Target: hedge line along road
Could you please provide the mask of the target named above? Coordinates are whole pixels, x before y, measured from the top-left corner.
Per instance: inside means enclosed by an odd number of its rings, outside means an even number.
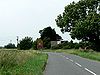
[[[100,62],[94,61],[89,59],[83,58],[75,55],[60,53],[55,53],[49,52],[48,54],[49,56],[46,68],[44,72],[44,75],[100,75]]]

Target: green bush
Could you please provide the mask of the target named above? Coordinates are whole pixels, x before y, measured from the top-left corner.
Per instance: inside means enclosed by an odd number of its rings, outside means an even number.
[[[31,49],[33,45],[33,41],[31,37],[24,37],[26,38],[22,39],[18,45],[18,48],[22,50],[27,50]]]
[[[56,45],[58,46],[54,46],[50,49],[60,49],[64,46],[61,44]]]
[[[74,48],[75,49],[79,49],[80,45],[77,43],[75,43]]]
[[[62,48],[63,49],[71,49],[71,46],[69,45],[67,45]]]
[[[33,42],[33,49],[36,50],[37,50],[37,42],[38,38],[37,40]]]
[[[58,46],[54,46],[50,49],[59,49],[59,47]]]
[[[9,44],[4,46],[4,48],[11,49],[16,48],[15,45],[16,44],[9,43]]]

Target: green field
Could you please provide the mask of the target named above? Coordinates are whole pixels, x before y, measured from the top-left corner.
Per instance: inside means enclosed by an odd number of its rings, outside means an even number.
[[[25,50],[0,50],[0,75],[43,75],[43,71],[45,67],[47,59],[48,58],[47,54],[39,53],[35,52],[37,51],[27,50],[23,51]]]

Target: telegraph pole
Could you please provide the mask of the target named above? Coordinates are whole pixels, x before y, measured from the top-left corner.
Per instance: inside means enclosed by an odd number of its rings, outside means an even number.
[[[18,48],[19,37],[18,35],[17,38],[17,46]]]

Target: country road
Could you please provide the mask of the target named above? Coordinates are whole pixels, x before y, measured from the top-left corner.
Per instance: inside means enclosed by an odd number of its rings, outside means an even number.
[[[58,53],[54,53],[50,52],[52,53],[48,53],[49,56],[47,65],[45,71],[44,70],[44,75],[100,75],[100,62],[95,61],[87,59],[74,55],[68,54]]]

